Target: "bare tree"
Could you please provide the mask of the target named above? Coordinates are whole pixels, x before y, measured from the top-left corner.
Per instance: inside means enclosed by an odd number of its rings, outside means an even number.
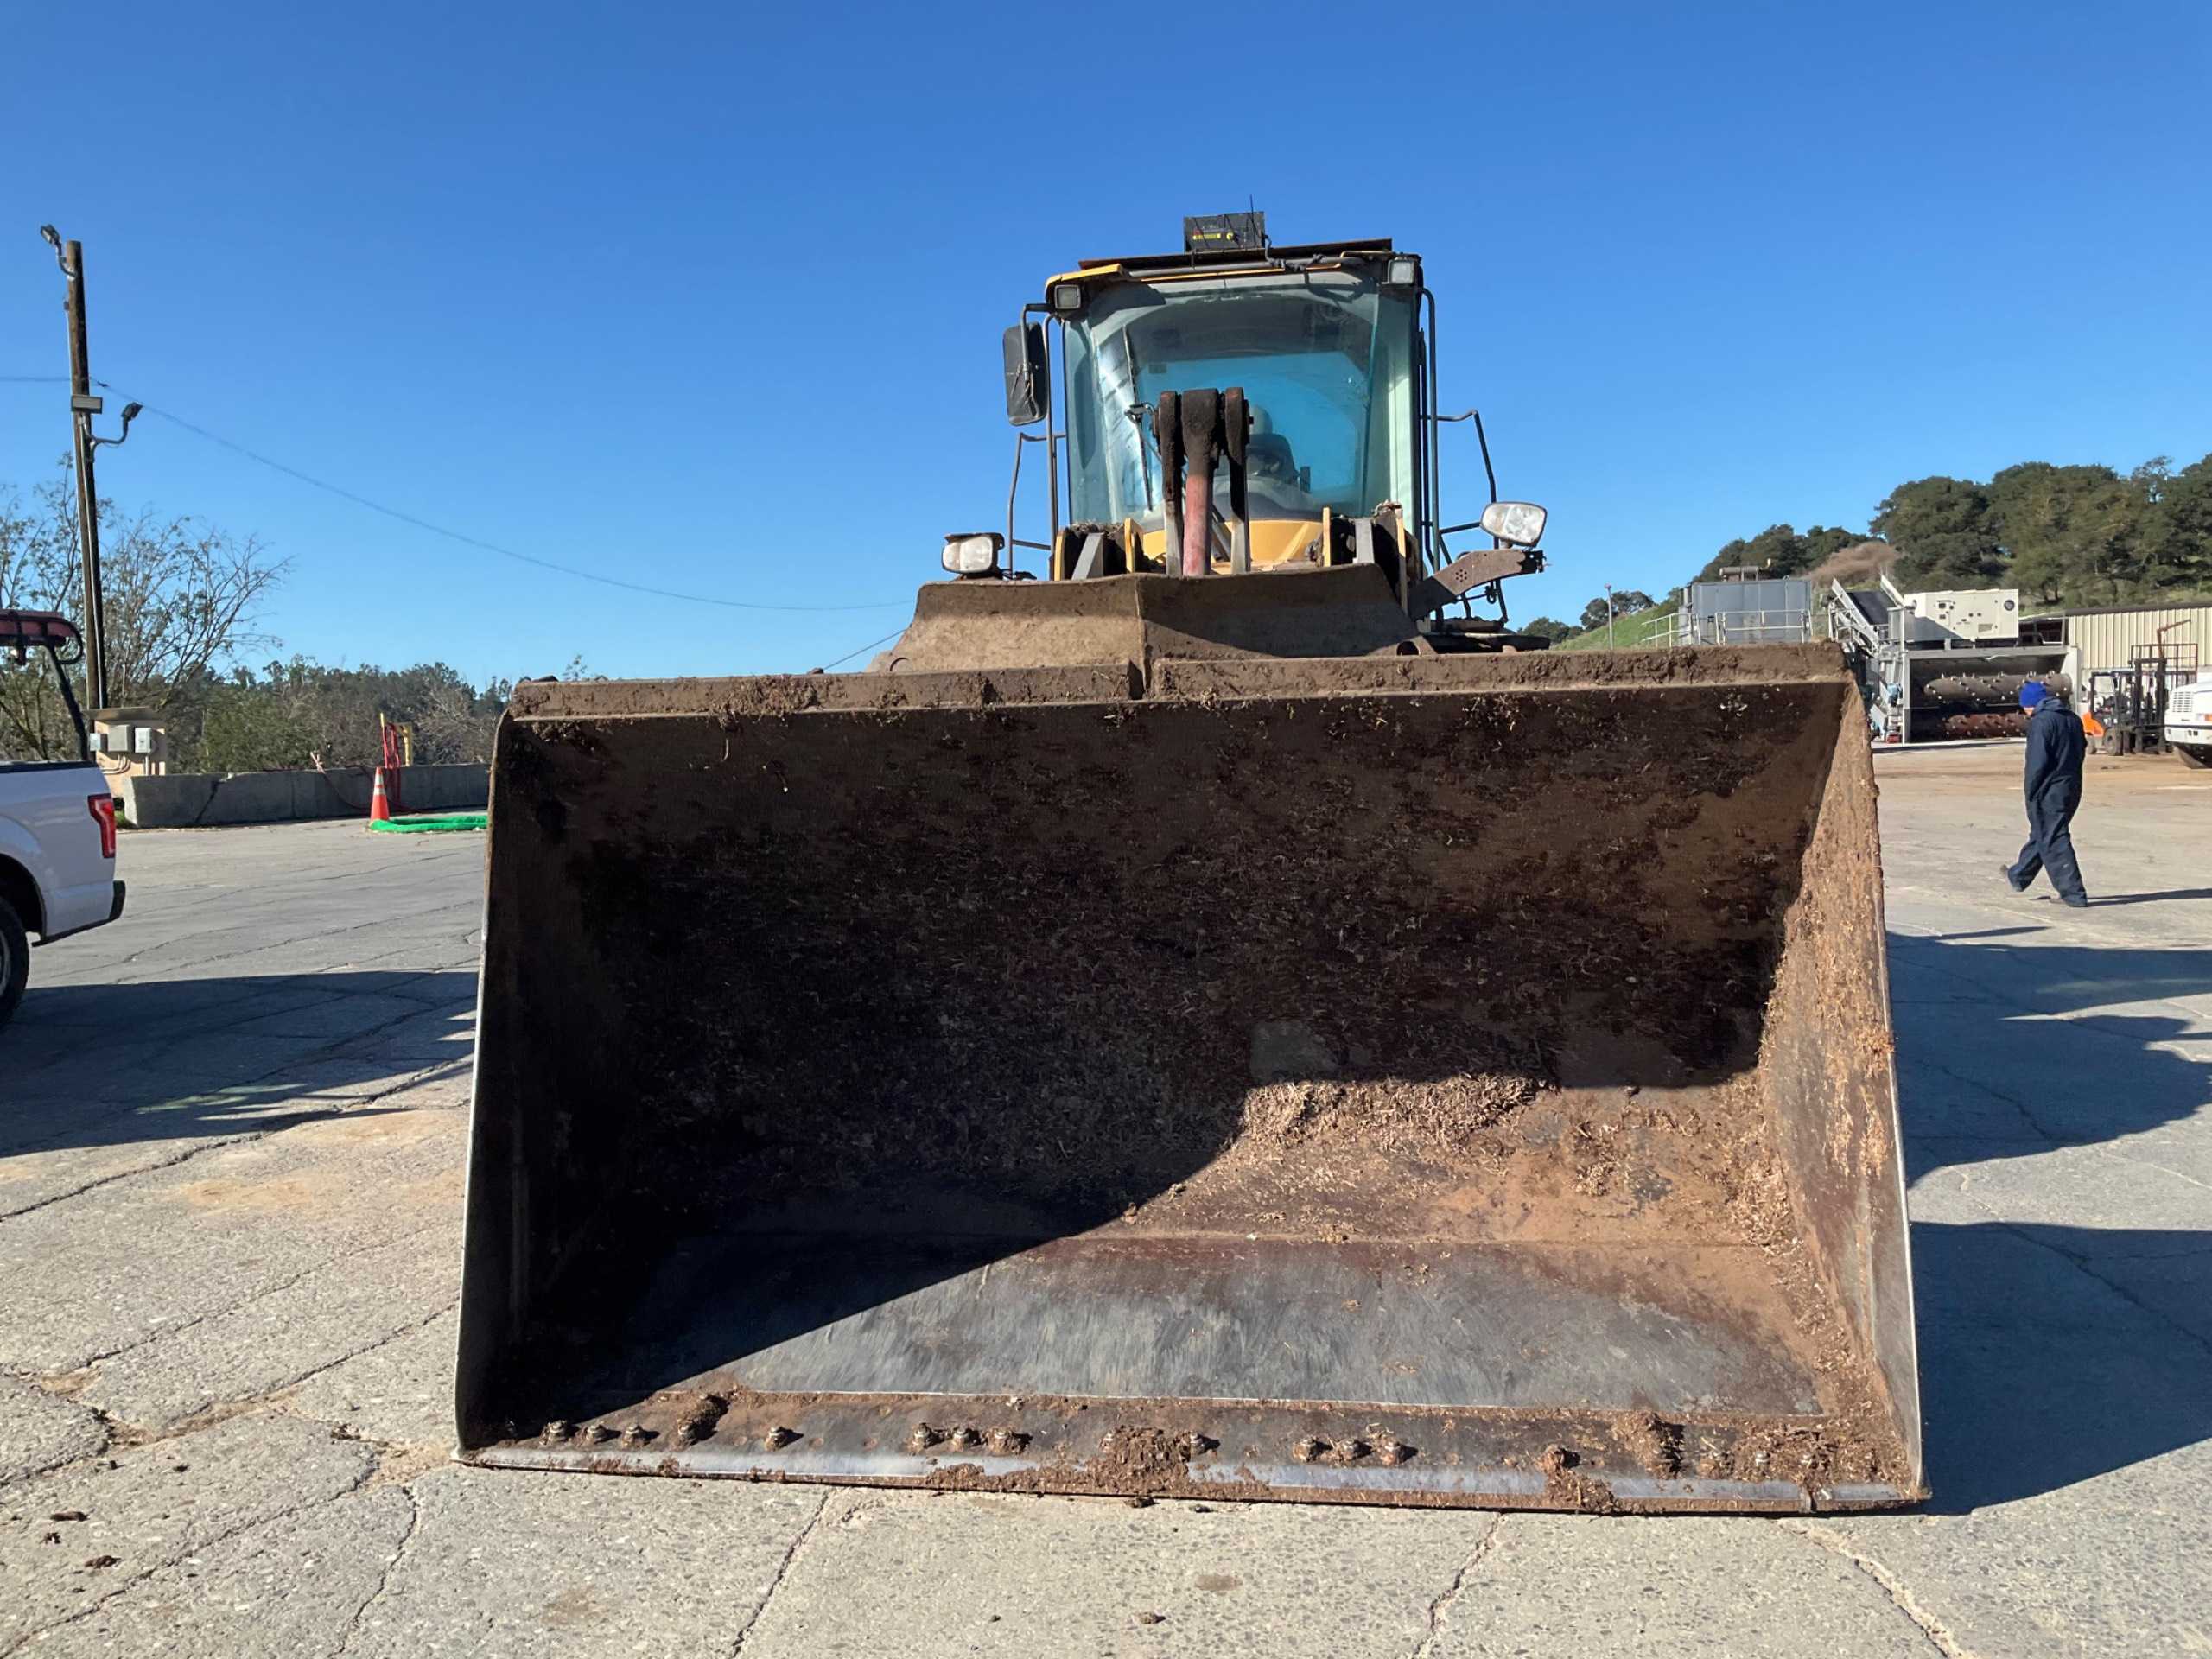
[[[488,763],[499,714],[512,689],[508,684],[494,681],[480,696],[459,681],[442,681],[430,687],[416,719],[416,758],[432,763]]]
[[[219,772],[368,766],[378,763],[380,715],[413,728],[413,757],[419,763],[482,763],[489,760],[492,739],[511,687],[495,680],[480,692],[447,664],[430,662],[389,671],[372,664],[352,668],[329,667],[297,656],[254,670],[237,666],[195,697],[196,727],[188,721],[175,753],[188,769]]]
[[[214,664],[269,642],[254,627],[257,611],[287,569],[254,537],[238,537],[195,518],[121,514],[111,499],[101,500],[99,512],[110,695],[119,703],[171,712],[199,696]],[[83,605],[73,491],[64,482],[38,488],[28,505],[14,490],[0,492],[0,606],[53,610],[77,619]],[[75,738],[49,668],[41,658],[27,664],[0,664],[0,744],[27,759],[58,759],[71,753]]]

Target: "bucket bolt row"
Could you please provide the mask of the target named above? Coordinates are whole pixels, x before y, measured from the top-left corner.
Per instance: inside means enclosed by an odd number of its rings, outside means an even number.
[[[1025,1433],[1001,1426],[983,1430],[968,1425],[940,1429],[925,1422],[918,1422],[905,1441],[905,1448],[910,1454],[921,1456],[941,1444],[963,1452],[982,1445],[995,1454],[1004,1456],[1019,1454],[1027,1446],[1030,1437]]]
[[[626,1448],[643,1447],[658,1438],[658,1432],[632,1421],[618,1431],[607,1424],[593,1423],[580,1427],[566,1420],[554,1420],[545,1424],[539,1435],[541,1443],[550,1446],[575,1442],[595,1446],[618,1440]],[[677,1426],[674,1437],[677,1443],[690,1446],[712,1436],[718,1415],[701,1413],[683,1418]],[[761,1447],[768,1452],[779,1451],[804,1438],[798,1430],[779,1425],[770,1428],[760,1436]]]
[[[1371,1442],[1356,1436],[1333,1441],[1315,1436],[1304,1437],[1295,1442],[1292,1449],[1294,1459],[1301,1462],[1354,1463],[1371,1454],[1384,1466],[1397,1466],[1413,1457],[1416,1449],[1386,1433]]]

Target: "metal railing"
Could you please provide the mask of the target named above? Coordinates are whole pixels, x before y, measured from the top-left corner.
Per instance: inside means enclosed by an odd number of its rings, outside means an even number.
[[[1651,620],[1629,619],[1630,624],[1643,620],[1643,637],[1635,643],[1648,647],[1807,643],[1817,638],[1818,613],[1809,609],[1731,611],[1695,617],[1681,612]]]

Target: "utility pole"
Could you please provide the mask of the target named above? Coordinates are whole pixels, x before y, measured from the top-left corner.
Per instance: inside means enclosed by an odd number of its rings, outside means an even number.
[[[1610,583],[1605,583],[1605,589],[1606,596],[1608,649],[1615,648],[1615,618],[1613,602],[1613,590]]]
[[[79,535],[84,586],[83,635],[86,644],[87,703],[92,709],[108,709],[107,661],[98,537],[98,502],[93,451],[103,443],[121,443],[141,406],[131,403],[123,412],[123,434],[115,439],[101,439],[92,434],[92,417],[103,410],[103,400],[93,393],[89,362],[82,243],[73,239],[64,243],[51,225],[40,227],[42,237],[53,249],[66,278],[65,309],[67,314],[72,390],[71,402]]]

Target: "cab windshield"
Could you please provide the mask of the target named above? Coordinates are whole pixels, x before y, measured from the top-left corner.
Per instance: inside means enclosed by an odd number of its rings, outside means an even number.
[[[1160,284],[1125,282],[1106,290],[1066,331],[1071,510],[1076,521],[1109,522],[1131,518],[1147,529],[1161,524],[1160,462],[1148,427],[1149,409],[1160,392],[1243,386],[1254,418],[1247,464],[1250,514],[1255,518],[1317,518],[1325,506],[1340,514],[1366,514],[1383,500],[1412,500],[1414,312],[1409,298],[1380,292],[1370,279],[1352,272],[1325,271]],[[1226,467],[1216,473],[1217,505],[1227,509]]]

